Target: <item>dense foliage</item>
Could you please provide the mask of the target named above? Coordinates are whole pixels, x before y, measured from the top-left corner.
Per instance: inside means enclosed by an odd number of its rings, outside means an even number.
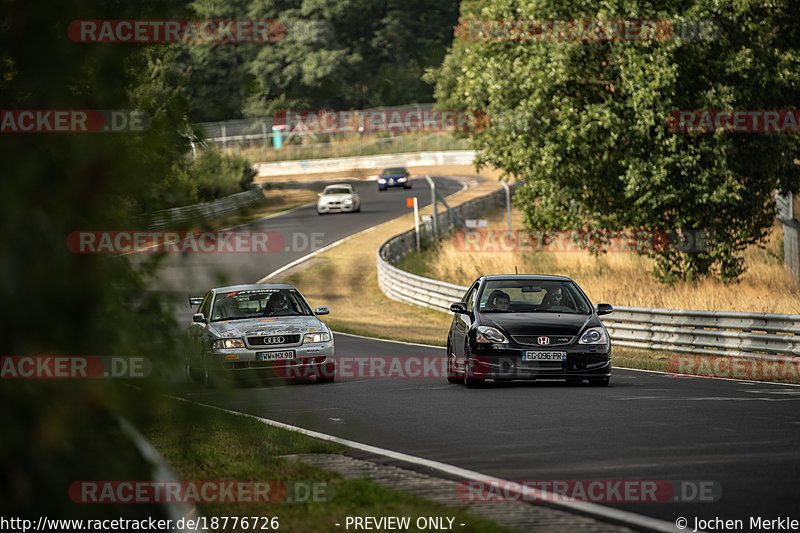
[[[191,3],[197,18],[279,20],[286,30],[285,37],[274,43],[215,43],[182,46],[182,63],[189,74],[189,94],[192,101],[192,121],[224,120],[245,116],[266,116],[285,109],[315,109],[322,108],[351,109],[432,101],[432,87],[421,79],[425,68],[440,64],[451,41],[458,16],[458,0],[431,2],[423,0],[205,0]]]
[[[743,270],[742,249],[760,240],[774,221],[774,190],[796,191],[800,183],[800,167],[796,162],[800,140],[798,133],[679,133],[669,128],[668,116],[676,110],[796,110],[800,97],[800,14],[791,0],[762,1],[685,0],[654,3],[625,0],[572,2],[568,4],[554,0],[499,0],[465,3],[463,17],[486,19],[657,19],[670,20],[679,31],[670,37],[652,41],[520,41],[457,39],[441,68],[427,75],[437,81],[436,97],[443,107],[487,110],[492,120],[491,128],[473,139],[482,163],[491,164],[527,181],[518,198],[530,228],[597,229],[703,230],[715,234],[715,244],[703,251],[688,251],[672,245],[656,254],[658,275],[664,279],[689,279],[708,274],[735,280]],[[679,30],[696,23],[711,23],[710,30],[696,36]]]

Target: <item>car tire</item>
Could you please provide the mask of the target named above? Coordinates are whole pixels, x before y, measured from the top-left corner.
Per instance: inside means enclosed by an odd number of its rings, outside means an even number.
[[[447,379],[448,383],[457,384],[463,383],[463,376],[459,375],[456,371],[454,366],[455,362],[455,356],[452,352],[450,343],[448,340],[446,353],[447,361]]]
[[[590,379],[589,381],[589,385],[591,386],[600,387],[604,387],[609,385],[610,381],[610,377],[604,377],[606,378],[594,379]]]

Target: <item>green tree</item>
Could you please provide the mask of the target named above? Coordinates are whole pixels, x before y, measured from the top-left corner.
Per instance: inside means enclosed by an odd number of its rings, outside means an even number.
[[[256,89],[249,99],[245,111],[251,116],[271,114],[284,109],[300,109],[328,107],[343,109],[431,101],[433,89],[421,79],[424,69],[440,63],[452,38],[452,30],[457,18],[457,0],[432,3],[421,0],[305,0],[301,2],[279,3],[274,0],[253,0],[249,13],[250,18],[278,18],[286,23],[287,35],[282,41],[262,46],[249,65],[250,73],[254,76]]]
[[[569,229],[625,228],[706,230],[715,233],[715,244],[705,251],[687,251],[673,245],[656,254],[656,274],[663,279],[688,279],[710,274],[733,281],[744,271],[742,250],[764,237],[774,218],[773,190],[796,191],[800,185],[800,166],[793,163],[800,147],[800,135],[788,133],[680,133],[669,130],[667,117],[676,110],[794,109],[800,98],[800,13],[790,0],[777,0],[768,7],[757,1],[676,0],[654,4],[626,0],[586,1],[566,5],[554,0],[500,0],[479,8],[471,2],[468,15],[488,19],[663,19],[675,22],[680,34],[681,22],[713,21],[712,32],[698,38],[681,34],[659,41],[555,42],[456,42],[441,68],[427,76],[438,80],[436,95],[440,105],[486,110],[492,119],[491,128],[473,138],[482,164],[491,164],[527,181],[517,198],[529,227]]]
[[[0,156],[3,162],[4,187],[0,202],[0,222],[4,233],[0,248],[0,317],[7,332],[2,355],[7,356],[52,355],[142,356],[153,362],[155,374],[180,363],[176,320],[159,295],[148,291],[146,279],[156,264],[149,260],[137,266],[123,256],[74,254],[67,248],[67,236],[73,231],[138,229],[139,215],[164,207],[186,194],[187,186],[174,178],[182,170],[189,145],[179,132],[185,127],[186,103],[182,92],[183,75],[174,68],[171,48],[133,44],[71,42],[66,29],[74,19],[186,19],[184,10],[157,1],[140,4],[104,0],[51,1],[33,5],[19,0],[3,0],[4,26],[0,36],[0,96],[4,110],[140,110],[152,117],[148,131],[123,133],[0,133]],[[138,380],[136,389],[114,380],[3,380],[0,396],[3,406],[0,418],[4,434],[0,448],[0,495],[5,509],[17,516],[35,516],[108,518],[148,512],[144,509],[72,505],[67,492],[71,482],[83,479],[146,479],[142,461],[121,431],[117,417],[147,417],[163,392],[154,380]]]

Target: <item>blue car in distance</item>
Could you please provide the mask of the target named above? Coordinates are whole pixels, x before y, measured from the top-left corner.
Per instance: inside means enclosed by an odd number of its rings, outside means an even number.
[[[384,191],[390,188],[397,187],[401,187],[405,189],[410,189],[412,185],[409,172],[404,167],[397,167],[393,168],[388,168],[383,170],[377,181],[379,191]]]

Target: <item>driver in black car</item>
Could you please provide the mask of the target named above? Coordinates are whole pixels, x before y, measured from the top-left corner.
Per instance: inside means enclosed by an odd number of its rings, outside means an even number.
[[[510,296],[502,290],[493,290],[488,299],[485,310],[499,311],[504,312],[508,311],[510,306]]]
[[[557,287],[549,290],[543,301],[543,307],[546,309],[558,307],[562,312],[566,309],[571,309],[572,307],[566,300],[561,287]]]

